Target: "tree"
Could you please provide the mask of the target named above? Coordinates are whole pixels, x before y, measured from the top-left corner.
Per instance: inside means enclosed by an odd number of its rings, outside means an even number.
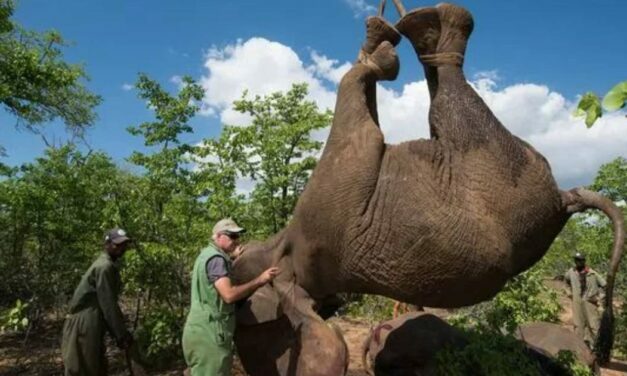
[[[599,191],[615,202],[627,201],[627,160],[623,157],[618,157],[612,161],[601,166],[597,175],[590,189]]]
[[[41,124],[60,118],[69,130],[80,136],[84,129],[92,125],[96,118],[94,108],[101,102],[101,98],[86,89],[82,81],[88,79],[82,65],[65,63],[60,47],[66,45],[62,37],[56,30],[41,33],[25,30],[10,19],[14,11],[14,0],[0,0],[0,105],[19,120],[16,124],[37,133]]]
[[[139,252],[129,254],[126,258],[126,267],[123,274],[128,292],[137,296],[136,311],[138,317],[140,304],[144,306],[145,313],[135,321],[140,324],[138,336],[141,344],[155,362],[165,361],[180,354],[181,324],[184,320],[188,304],[189,278],[191,262],[198,251],[207,242],[210,229],[206,211],[201,203],[196,173],[189,164],[196,148],[180,140],[181,134],[192,133],[193,129],[189,123],[199,109],[197,102],[202,99],[204,92],[190,77],[184,77],[182,86],[176,95],[169,94],[161,85],[144,74],[140,74],[135,86],[138,90],[138,96],[154,112],[155,120],[129,127],[128,131],[134,135],[143,137],[145,145],[150,152],[133,152],[128,160],[143,169],[141,176],[128,176],[132,183],[124,193],[129,199],[121,200],[120,212],[123,224],[137,241]]]
[[[108,156],[101,153],[81,153],[71,144],[58,148],[47,148],[45,156],[11,171],[0,183],[0,298],[0,305],[13,302],[17,299],[35,302],[29,308],[38,309],[63,305],[71,295],[81,275],[102,247],[102,237],[106,228],[112,226],[107,213],[112,205],[110,199],[119,187],[117,169]]]
[[[268,235],[277,232],[287,224],[299,196],[317,162],[317,154],[322,146],[322,142],[313,140],[311,136],[312,132],[322,129],[330,124],[332,116],[330,111],[320,112],[314,102],[306,101],[307,84],[296,84],[286,93],[277,92],[262,98],[258,96],[251,100],[245,92],[241,99],[234,102],[234,109],[252,117],[251,125],[241,127],[225,126],[225,132],[232,135],[234,145],[244,145],[243,152],[237,155],[240,172],[254,181],[256,184],[251,194],[250,211],[255,218],[263,218],[265,224],[255,229],[259,235]]]

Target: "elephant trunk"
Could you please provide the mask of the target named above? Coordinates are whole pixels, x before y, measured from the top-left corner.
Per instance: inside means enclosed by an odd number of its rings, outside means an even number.
[[[609,217],[613,224],[614,235],[611,260],[607,277],[606,298],[604,304],[604,311],[602,317],[599,331],[595,343],[595,352],[600,364],[604,364],[609,361],[614,340],[613,292],[614,288],[615,280],[624,246],[625,231],[624,218],[622,212],[612,201],[598,193],[581,188],[575,188],[566,192],[562,190],[562,201],[567,213],[571,214],[591,208],[602,210]]]

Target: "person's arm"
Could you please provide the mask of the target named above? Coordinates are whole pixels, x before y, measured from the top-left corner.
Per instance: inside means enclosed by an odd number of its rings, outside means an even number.
[[[221,277],[214,282],[214,286],[224,301],[228,304],[236,302],[252,294],[255,290],[269,282],[278,274],[279,270],[277,267],[271,267],[263,272],[256,278],[242,285],[233,285],[230,278],[227,276]]]
[[[96,279],[96,291],[99,305],[108,328],[111,332],[120,347],[124,347],[130,340],[130,335],[126,328],[123,315],[118,304],[118,296],[113,286],[118,283],[119,277],[116,271],[113,267],[104,267],[97,270]]]

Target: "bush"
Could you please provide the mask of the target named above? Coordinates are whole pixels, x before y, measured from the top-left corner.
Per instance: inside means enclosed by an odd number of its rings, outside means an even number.
[[[5,333],[6,331],[21,332],[27,329],[29,324],[29,320],[27,314],[29,306],[29,303],[23,303],[18,299],[16,302],[14,307],[7,310],[4,314],[0,316],[0,333]]]
[[[180,324],[185,319],[173,314],[171,309],[164,307],[155,307],[148,311],[136,333],[136,337],[140,348],[145,355],[147,363],[157,368],[179,360],[183,358],[181,345],[182,331]]]
[[[365,319],[371,322],[376,322],[388,320],[392,317],[393,306],[395,301],[389,298],[375,295],[359,294],[347,294],[344,298],[348,303],[341,308],[338,312],[339,315],[346,315],[355,318]]]
[[[462,328],[469,341],[468,345],[461,350],[447,349],[439,352],[436,357],[438,375],[451,376],[479,375],[486,376],[535,376],[541,374],[539,364],[527,355],[525,346],[511,335],[503,335],[486,327],[477,327],[473,329]]]
[[[557,360],[559,364],[569,370],[572,376],[593,376],[594,374],[590,368],[578,362],[575,355],[572,351],[562,350],[558,354]]]
[[[545,322],[557,322],[559,318],[559,314],[561,307],[558,302],[556,292],[552,290],[544,285],[539,272],[535,268],[515,277],[507,283],[503,290],[492,300],[492,303],[485,312],[485,317],[488,324],[496,329],[505,329],[508,333],[512,333],[519,325],[530,322],[542,321]]]

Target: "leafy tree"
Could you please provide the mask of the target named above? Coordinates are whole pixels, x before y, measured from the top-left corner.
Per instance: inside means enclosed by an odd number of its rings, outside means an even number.
[[[60,118],[71,131],[79,135],[97,119],[94,109],[101,101],[100,97],[89,92],[81,82],[87,78],[83,66],[76,64],[70,64],[64,61],[61,48],[65,43],[61,35],[55,31],[49,31],[41,34],[23,29],[10,19],[14,11],[14,0],[0,0],[0,104],[10,113],[18,119],[18,124],[34,132],[38,132],[37,125]]]
[[[47,150],[45,156],[11,171],[0,183],[0,304],[6,304],[19,299],[32,303],[30,308],[34,311],[50,307],[62,306],[71,295],[81,275],[97,253],[102,249],[102,235],[107,227],[112,225],[105,214],[110,204],[109,197],[114,196],[117,188],[117,169],[108,157],[100,153],[83,154],[71,144],[57,149],[51,148]]]
[[[124,192],[133,200],[123,200],[120,207],[124,224],[132,235],[138,240],[139,252],[129,255],[124,273],[128,290],[137,296],[137,307],[143,303],[147,313],[140,319],[143,344],[149,354],[155,359],[180,352],[180,336],[188,300],[189,269],[194,255],[208,241],[209,225],[206,212],[200,200],[197,177],[190,165],[190,154],[195,152],[196,148],[180,140],[182,135],[194,131],[189,122],[199,109],[197,103],[203,96],[203,89],[189,77],[184,77],[182,87],[175,96],[164,90],[161,85],[144,74],[140,74],[135,87],[139,90],[138,95],[154,113],[155,119],[127,129],[132,135],[142,136],[149,153],[134,151],[128,160],[143,169],[141,176],[130,178],[135,183]]]
[[[234,217],[242,220],[248,216],[244,203],[245,197],[243,193],[237,193],[237,181],[240,171],[247,169],[245,146],[236,136],[237,128],[233,127],[225,127],[217,139],[205,139],[197,149],[195,155],[197,166],[196,178],[199,195],[205,199],[205,204],[210,218],[215,219],[227,217]],[[257,226],[256,222],[253,227]]]
[[[623,157],[619,157],[614,160],[601,166],[593,183],[590,187],[593,190],[598,191],[605,195],[612,200],[616,202],[627,201],[627,160]]]
[[[311,133],[329,125],[332,117],[330,111],[320,112],[314,102],[306,101],[307,84],[296,84],[286,93],[277,92],[262,98],[258,96],[251,100],[247,98],[247,93],[239,100],[234,103],[235,110],[248,115],[252,118],[250,125],[243,127],[225,126],[225,130],[233,139],[233,144],[246,146],[237,156],[237,165],[242,174],[253,180],[256,184],[251,194],[251,214],[257,218],[263,218],[265,226],[254,229],[262,236],[277,232],[286,225],[295,206],[296,202],[317,162],[317,154],[321,148],[322,142],[311,139]]]

